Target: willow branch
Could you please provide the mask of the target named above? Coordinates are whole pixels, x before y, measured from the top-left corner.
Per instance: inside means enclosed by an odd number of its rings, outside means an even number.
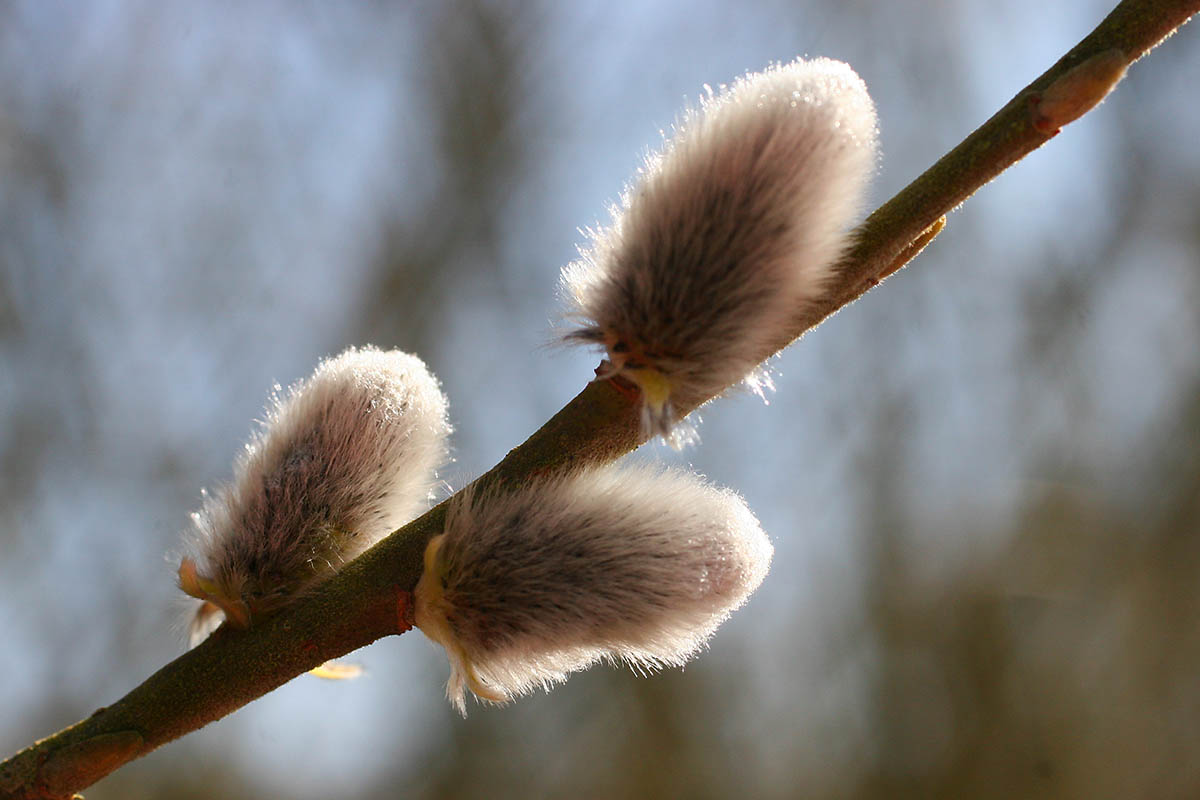
[[[222,628],[199,646],[162,668],[116,703],[18,753],[0,766],[0,798],[66,798],[127,762],[226,715],[319,664],[411,627],[410,594],[420,575],[425,543],[443,528],[444,503],[380,542],[301,602],[245,632]],[[899,269],[940,231],[944,216],[997,175],[1054,136],[1058,129],[1099,102],[1125,69],[1200,10],[1200,0],[1125,0],[1087,37],[915,181],[869,216],[857,231],[856,243],[826,298],[799,311],[792,329],[779,337],[777,351]],[[643,443],[635,389],[612,380],[593,383],[479,481],[491,484],[518,485],[534,476],[586,464],[611,462]],[[690,398],[686,411],[712,398]]]

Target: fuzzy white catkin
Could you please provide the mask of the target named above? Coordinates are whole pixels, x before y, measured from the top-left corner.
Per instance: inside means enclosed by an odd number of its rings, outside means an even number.
[[[202,508],[194,514],[180,573],[181,588],[201,600],[190,623],[193,645],[224,619],[243,627],[293,601],[387,534],[412,519],[427,505],[438,467],[447,460],[447,404],[438,383],[420,359],[407,353],[370,348],[350,349],[321,363],[310,377],[293,385],[282,397],[277,386],[261,429],[253,436],[236,462],[233,482],[205,495]]]
[[[670,442],[679,407],[699,402],[745,379],[761,392],[757,368],[806,304],[820,297],[848,243],[848,228],[860,210],[866,185],[876,163],[877,116],[864,83],[847,64],[827,59],[798,60],[744,76],[686,112],[661,152],[650,156],[623,195],[609,228],[590,232],[591,244],[563,271],[562,284],[574,317],[585,321],[564,338],[604,345],[611,368],[603,377],[621,374],[641,386],[647,434],[660,434]]]
[[[694,655],[729,614],[743,603],[766,576],[773,549],[752,513],[738,496],[688,473],[650,468],[599,467],[556,478],[541,479],[515,492],[477,495],[469,490],[450,502],[444,532],[427,547],[425,570],[415,592],[415,624],[445,647],[452,669],[446,695],[464,715],[466,688],[485,700],[500,702],[553,683],[600,660],[623,661],[642,669],[681,665]]]

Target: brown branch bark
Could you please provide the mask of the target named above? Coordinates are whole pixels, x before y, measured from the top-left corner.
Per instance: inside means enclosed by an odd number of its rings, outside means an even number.
[[[407,602],[420,574],[424,544],[441,530],[445,503],[385,539],[300,603],[248,631],[222,630],[160,670],[116,703],[18,753],[0,765],[0,799],[67,798],[131,760],[222,717],[323,662],[409,628]],[[1057,133],[1057,125],[1065,124],[1097,104],[1127,66],[1155,46],[1200,9],[1200,0],[1124,0],[1094,31],[942,159],[874,213],[858,229],[856,243],[827,298],[799,312],[792,330],[779,338],[776,351],[852,301],[914,257],[942,229],[938,222],[979,188]],[[607,381],[593,383],[479,481],[518,484],[532,476],[581,464],[611,462],[642,443],[635,397],[631,389]],[[1038,109],[1043,97],[1052,100],[1052,109]],[[711,398],[692,398],[692,408]]]

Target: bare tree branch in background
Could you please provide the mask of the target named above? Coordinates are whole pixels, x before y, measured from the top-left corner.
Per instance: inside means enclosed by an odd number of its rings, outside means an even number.
[[[433,121],[425,146],[439,179],[415,219],[420,230],[412,230],[407,215],[386,208],[384,230],[373,260],[372,280],[363,292],[366,306],[359,326],[370,341],[404,341],[408,350],[429,355],[439,320],[426,318],[444,305],[437,298],[450,297],[463,279],[486,281],[489,294],[511,301],[497,266],[502,255],[499,245],[507,194],[529,163],[531,132],[522,124],[516,99],[530,95],[538,73],[530,63],[536,50],[532,45],[541,23],[533,6],[500,6],[472,2],[448,4],[437,11],[423,57],[430,67],[418,94],[427,98]],[[410,315],[396,315],[396,297],[423,297]],[[413,189],[405,185],[397,189],[407,196]]]
[[[408,628],[406,602],[420,575],[425,543],[442,530],[444,503],[400,530],[354,562],[305,601],[249,632],[224,630],[166,666],[113,705],[17,754],[0,766],[0,798],[63,798],[95,782],[121,765],[229,713],[321,663]],[[1057,129],[1098,102],[1122,69],[1155,46],[1200,9],[1200,0],[1125,0],[1085,39],[934,166],[869,217],[859,229],[858,242],[826,299],[798,319],[783,346],[868,290],[918,251],[940,219],[982,186],[1053,136]],[[607,381],[590,386],[476,483],[517,486],[530,477],[584,464],[610,462],[642,443],[636,399]]]

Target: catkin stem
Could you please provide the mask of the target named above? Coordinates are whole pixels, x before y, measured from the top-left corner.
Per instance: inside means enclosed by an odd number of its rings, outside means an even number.
[[[302,601],[251,631],[223,631],[171,662],[116,703],[18,753],[0,765],[0,799],[67,798],[123,764],[227,714],[327,660],[339,657],[384,636],[404,631],[397,613],[397,596],[417,585],[426,541],[442,530],[444,503],[385,539]],[[1039,128],[1030,100],[1084,61],[1111,50],[1121,51],[1132,64],[1200,10],[1200,0],[1124,0],[1092,33],[915,181],[869,216],[856,233],[856,243],[825,299],[802,312],[774,349],[778,350],[874,286],[936,221],[964,202],[971,194],[1054,135]],[[573,466],[612,461],[641,444],[641,427],[636,400],[604,381],[589,384],[577,397],[480,480],[488,485],[518,485],[532,476],[554,473]]]

